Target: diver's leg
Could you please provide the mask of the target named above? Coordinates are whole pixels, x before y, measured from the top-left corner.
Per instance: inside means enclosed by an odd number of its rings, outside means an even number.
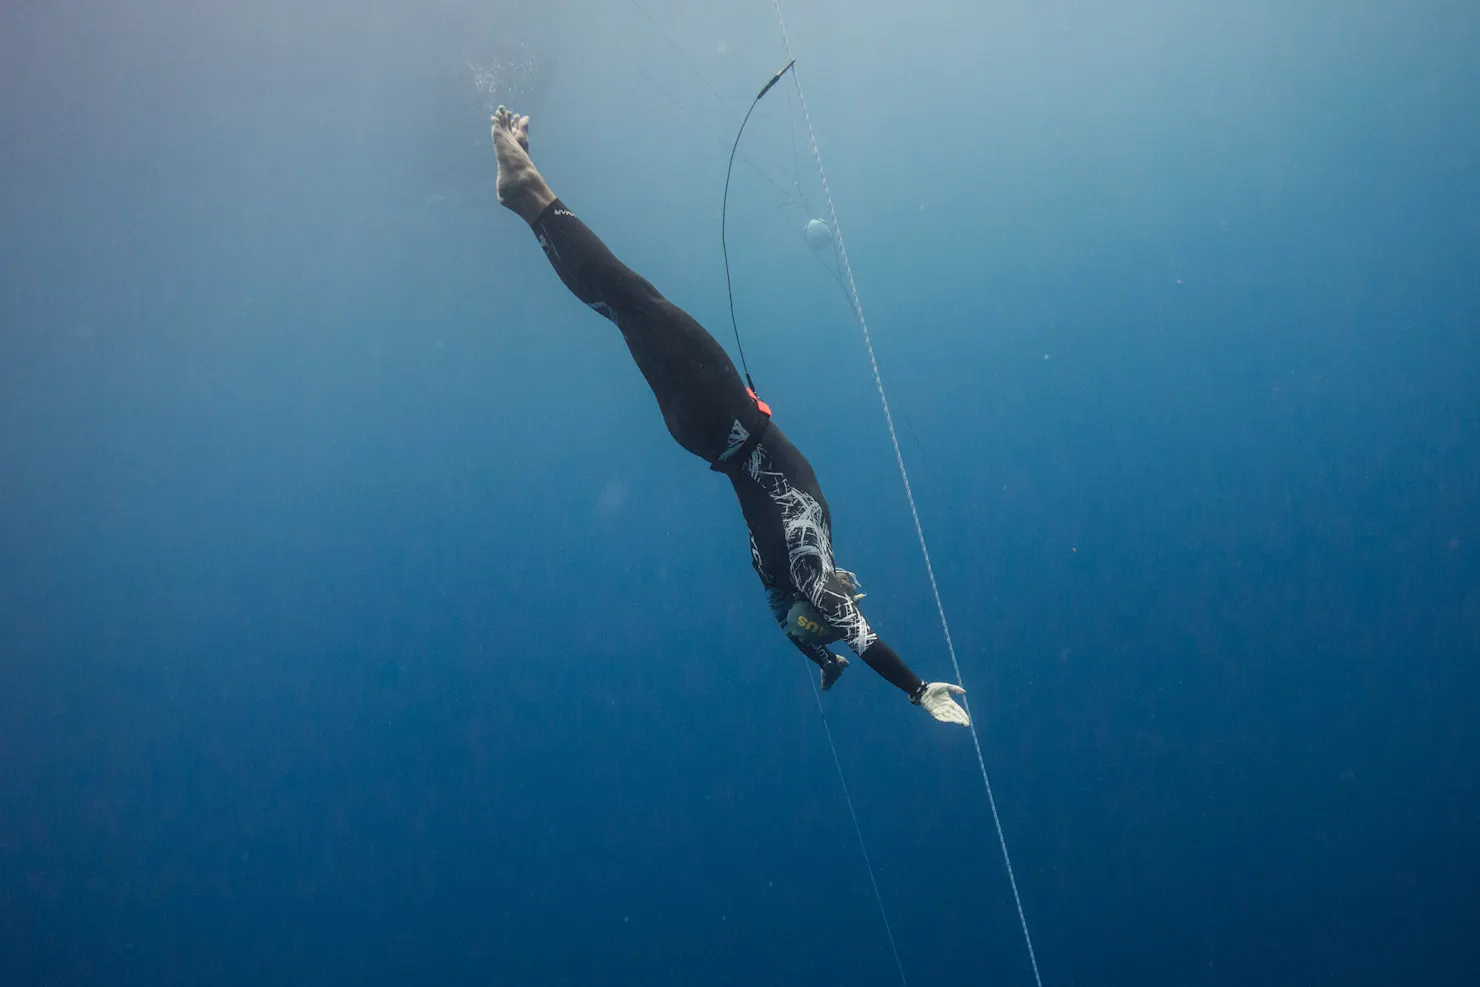
[[[533,164],[528,151],[529,116],[517,116],[501,106],[492,117],[492,140],[498,164],[496,191],[500,203],[531,224],[556,198]]]
[[[711,463],[721,460],[764,427],[765,418],[721,345],[693,318],[661,294],[652,284],[622,263],[598,237],[556,197],[534,167],[528,152],[528,120],[500,108],[493,118],[493,141],[499,167],[498,190],[501,203],[527,221],[557,274],[572,293],[619,328],[638,367],[654,393],[668,429],[682,447]]]
[[[630,340],[635,331],[646,337],[677,335],[667,325],[687,317],[660,294],[652,285],[620,261],[598,236],[561,203],[533,165],[528,149],[528,116],[521,117],[500,106],[492,121],[493,144],[498,162],[497,189],[500,203],[528,222],[554,269],[573,294],[616,324]]]

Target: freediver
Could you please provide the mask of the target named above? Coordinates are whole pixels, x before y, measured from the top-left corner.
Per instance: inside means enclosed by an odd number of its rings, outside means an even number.
[[[828,506],[810,463],[771,420],[771,410],[747,387],[723,348],[699,323],[617,259],[601,240],[557,198],[535,167],[528,151],[529,117],[517,115],[500,106],[492,119],[492,141],[498,164],[497,201],[529,224],[556,273],[574,295],[616,325],[655,397],[670,434],[682,447],[731,480],[749,531],[752,563],[762,582],[772,614],[796,647],[821,669],[821,688],[830,689],[850,662],[827,647],[838,639],[876,671],[939,721],[969,726],[968,713],[952,698],[966,691],[957,684],[924,681],[871,629],[856,604],[861,597],[854,574],[835,567]]]

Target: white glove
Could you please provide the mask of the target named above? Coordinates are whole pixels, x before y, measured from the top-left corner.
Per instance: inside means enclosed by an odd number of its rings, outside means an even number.
[[[935,682],[928,684],[917,702],[938,721],[969,726],[971,720],[966,712],[951,696],[965,694],[964,687],[949,683]]]

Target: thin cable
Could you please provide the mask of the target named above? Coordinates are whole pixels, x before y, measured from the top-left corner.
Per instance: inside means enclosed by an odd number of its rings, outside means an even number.
[[[684,62],[692,73],[704,86],[724,109],[737,121],[741,119],[739,114],[716,90],[688,57],[684,50],[666,33],[656,19],[636,0],[630,0],[631,5],[645,17],[653,28]],[[785,196],[792,194],[784,188],[767,172],[746,156],[741,155],[740,159],[750,166],[754,171]]]
[[[785,73],[794,67],[794,58],[787,65],[773,75],[755,96],[742,121],[736,135],[727,166],[722,207],[721,238],[730,315],[735,339],[747,385],[754,396],[755,386],[749,372],[736,320],[726,235],[728,193],[735,156],[746,125],[759,101],[772,89]]]
[[[816,683],[812,679],[809,667],[808,677],[840,780],[841,787],[854,825],[860,849],[870,877],[871,884],[902,983],[907,987],[908,982],[870,858],[832,734]]]
[[[951,660],[959,683],[964,683],[919,515],[882,379],[837,216],[798,72],[794,68],[792,73],[833,226],[840,257],[849,287],[853,307],[861,328],[896,459],[899,468]],[[970,730],[1032,969],[1036,985],[1042,987],[1042,981],[1001,821],[982,751],[974,717],[970,717]],[[779,0],[773,0],[787,57],[795,61]],[[970,709],[963,696],[963,704],[970,716]]]
[[[730,156],[730,163],[727,168],[722,205],[721,238],[730,317],[732,324],[732,329],[748,387],[754,392],[755,388],[748,370],[748,366],[739,333],[736,317],[726,237],[727,211],[727,200],[734,157],[746,123],[759,99],[759,95],[746,113],[736,137]]]

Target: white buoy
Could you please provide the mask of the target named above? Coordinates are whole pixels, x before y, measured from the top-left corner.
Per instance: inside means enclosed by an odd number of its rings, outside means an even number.
[[[804,228],[804,238],[811,249],[818,252],[832,245],[833,237],[830,227],[819,219],[811,219]]]

